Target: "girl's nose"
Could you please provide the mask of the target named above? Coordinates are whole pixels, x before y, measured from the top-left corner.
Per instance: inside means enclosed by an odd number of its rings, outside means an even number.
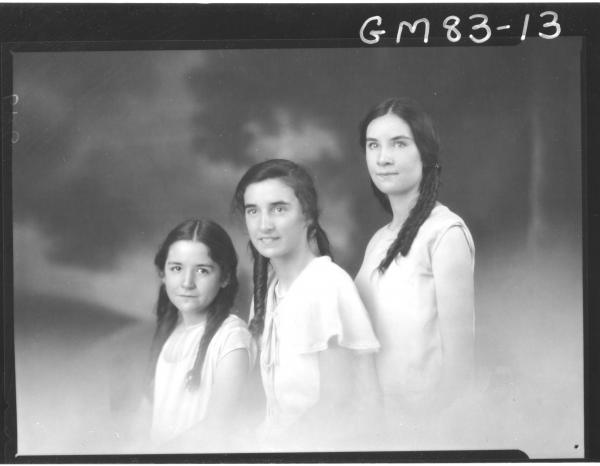
[[[260,220],[260,225],[259,225],[261,230],[266,231],[270,230],[273,226],[271,216],[267,213],[261,215]]]
[[[390,155],[388,149],[384,147],[381,147],[377,156],[377,164],[382,165],[386,165],[390,163]]]
[[[186,272],[183,277],[182,287],[186,289],[193,289],[195,286],[194,278],[193,274],[193,270],[189,270],[191,271]]]

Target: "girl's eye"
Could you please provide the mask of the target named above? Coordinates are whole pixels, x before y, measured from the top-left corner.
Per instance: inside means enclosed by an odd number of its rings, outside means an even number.
[[[198,274],[201,275],[205,275],[209,273],[209,270],[205,268],[198,268],[197,271]]]
[[[407,145],[405,141],[399,140],[395,140],[393,144],[395,148],[396,147],[402,148],[405,147]]]
[[[168,269],[172,272],[177,272],[181,271],[181,266],[175,265],[173,266],[172,266]]]
[[[275,208],[273,209],[275,213],[281,213],[285,212],[285,208],[282,206],[275,206],[277,207],[273,207]]]
[[[247,216],[255,215],[257,211],[257,209],[255,208],[247,208],[245,212]]]
[[[367,148],[371,150],[376,149],[378,146],[379,145],[375,142],[372,141],[367,143]]]

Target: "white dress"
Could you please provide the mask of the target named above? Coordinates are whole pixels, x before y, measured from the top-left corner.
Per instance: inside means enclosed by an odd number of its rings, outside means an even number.
[[[377,231],[368,244],[362,265],[355,280],[362,299],[369,312],[378,338],[382,346],[376,357],[376,366],[386,408],[402,410],[404,406],[417,405],[432,394],[441,378],[444,359],[444,350],[439,328],[435,284],[432,269],[432,259],[441,240],[450,229],[457,228],[463,232],[471,253],[472,266],[474,266],[474,245],[470,232],[462,219],[441,204],[437,204],[419,230],[407,257],[397,256],[383,275],[376,270],[392,242],[397,236],[398,230],[391,230],[386,226]]]
[[[194,390],[188,390],[185,382],[188,371],[193,367],[200,341],[204,332],[205,322],[190,327],[178,326],[169,337],[163,346],[157,362],[154,391],[152,427],[151,436],[154,442],[163,443],[173,439],[199,423],[204,418],[211,396],[215,373],[220,360],[231,351],[242,349],[247,352],[251,365],[254,359],[252,339],[245,322],[236,315],[231,314],[227,317],[210,341],[202,368],[200,386]]]
[[[350,276],[327,256],[322,256],[313,259],[295,280],[282,300],[276,303],[275,280],[269,285],[264,330],[261,340],[261,354],[260,363],[262,380],[266,396],[267,412],[262,429],[263,438],[280,435],[293,425],[313,406],[319,401],[320,387],[319,352],[327,349],[330,338],[336,337],[338,345],[352,350],[368,352],[376,351],[379,347],[366,311]]]

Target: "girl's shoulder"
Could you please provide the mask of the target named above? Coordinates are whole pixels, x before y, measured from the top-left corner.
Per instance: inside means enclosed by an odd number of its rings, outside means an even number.
[[[436,250],[440,242],[445,236],[450,229],[457,228],[461,231],[472,255],[474,255],[475,249],[473,238],[465,222],[461,217],[444,205],[438,203],[434,208],[428,218],[424,223],[421,228],[418,235],[424,237],[432,252]]]
[[[236,311],[232,310],[233,311],[223,322],[219,330],[222,331],[228,331],[240,329],[243,330],[247,330],[247,325],[246,321],[234,313],[232,313]]]
[[[468,232],[468,228],[465,221],[457,214],[444,205],[438,202],[432,210],[430,214],[421,227],[422,232],[424,233],[428,232],[433,235],[443,233],[452,227],[459,227]]]
[[[428,224],[436,226],[438,225],[442,227],[449,225],[458,225],[466,227],[465,221],[457,214],[451,210],[446,206],[438,202],[431,212],[429,216],[426,220],[424,224]]]
[[[324,299],[340,294],[355,286],[353,280],[347,272],[338,265],[334,263],[329,256],[314,257],[294,283],[289,293],[293,296],[293,299],[289,300],[297,304],[302,303],[310,306],[320,302]],[[310,305],[307,303],[314,303]]]
[[[280,332],[286,335],[285,342],[281,341],[289,350],[299,353],[308,353],[327,349],[332,336],[337,336],[339,345],[347,348],[359,350],[376,350],[379,345],[373,333],[367,312],[361,300],[353,280],[347,272],[332,261],[329,256],[321,256],[312,260],[303,273],[302,279],[298,281],[282,302],[279,310],[281,318],[279,328]]]
[[[232,312],[223,322],[211,341],[208,353],[215,363],[219,361],[226,355],[235,350],[244,350],[248,352],[250,364],[253,365],[255,360],[256,354],[255,344],[244,320]]]
[[[223,347],[230,347],[232,344],[237,347],[247,347],[250,345],[252,338],[247,325],[246,321],[239,317],[238,315],[231,313],[223,322],[213,338],[216,346]]]
[[[341,267],[337,264],[333,262],[329,256],[321,256],[314,259],[311,263],[309,272],[311,280],[317,283],[321,283],[331,285],[332,283],[339,282],[344,283],[348,281],[352,282],[352,279],[348,273]]]
[[[415,251],[420,247],[430,250],[434,250],[447,231],[455,227],[459,228],[463,233],[470,249],[474,250],[473,240],[470,232],[464,220],[457,214],[444,205],[438,202],[434,207],[429,215],[419,229],[413,246],[410,250]],[[398,235],[399,229],[390,229],[388,223],[377,230],[371,238],[365,250],[365,257],[369,257],[373,256],[382,258],[390,245]]]

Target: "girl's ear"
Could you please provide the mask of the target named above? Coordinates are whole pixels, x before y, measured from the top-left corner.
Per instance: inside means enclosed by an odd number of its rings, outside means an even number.
[[[307,237],[309,241],[310,242],[316,238],[317,229],[316,222],[313,221],[315,220],[307,220],[306,229],[307,227]]]
[[[221,282],[220,287],[223,288],[227,287],[228,286],[230,282],[230,278],[228,274]]]
[[[165,283],[165,276],[164,271],[159,271],[159,273],[158,274],[160,279],[163,284]]]

